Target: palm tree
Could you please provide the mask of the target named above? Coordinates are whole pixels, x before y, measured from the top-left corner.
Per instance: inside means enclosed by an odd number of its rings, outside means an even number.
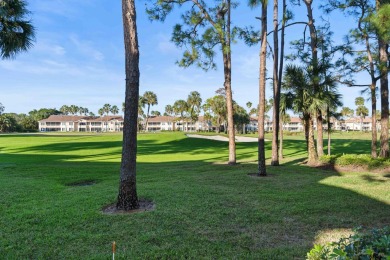
[[[291,64],[286,66],[285,75],[283,85],[284,89],[288,90],[287,94],[293,96],[292,107],[295,112],[299,113],[304,123],[308,154],[308,164],[316,164],[318,160],[318,155],[315,146],[313,126],[313,119],[319,108],[324,106],[325,101],[318,98],[314,89],[311,84],[312,84],[310,67],[304,67],[306,68]]]
[[[148,122],[150,109],[151,106],[159,104],[158,103],[157,96],[154,92],[150,91],[146,91],[143,95],[143,97],[144,101],[147,106],[146,123],[145,122],[146,130],[148,126]]]
[[[102,108],[105,114],[108,115],[110,113],[111,109],[111,105],[107,103],[105,104],[104,104]]]
[[[78,112],[79,111],[79,107],[75,105],[71,105],[69,108],[69,112],[73,115],[76,115]]]
[[[61,107],[59,111],[64,115],[68,115],[70,111],[70,110],[69,106],[65,105],[61,106]]]
[[[323,62],[319,64],[319,70],[320,70],[317,74],[321,80],[318,83],[318,89],[316,93],[316,98],[324,101],[318,104],[317,111],[317,150],[318,156],[323,156],[323,129],[322,125],[323,123],[323,119],[322,115],[326,115],[328,123],[327,131],[328,135],[328,155],[330,152],[330,136],[331,130],[330,119],[332,115],[337,115],[332,111],[336,111],[338,107],[342,106],[342,96],[338,93],[337,86],[337,79],[333,75],[329,73],[331,67],[331,63]]]
[[[178,100],[176,101],[175,101],[173,106],[173,110],[176,115],[180,115],[179,117],[180,121],[184,122],[184,120],[186,117],[186,113],[188,110],[188,103],[184,100]],[[183,125],[183,131],[185,130]],[[180,130],[180,127],[179,128]]]
[[[89,111],[88,109],[83,107],[79,107],[79,111],[77,111],[81,114],[79,115],[87,115]]]
[[[17,53],[24,51],[26,51],[33,46],[32,42],[34,41],[35,35],[35,29],[29,20],[26,20],[26,17],[30,12],[27,10],[25,1],[21,0],[4,0],[0,2],[0,58],[5,59],[14,58]]]
[[[348,118],[352,117],[354,114],[354,110],[348,107],[342,107],[341,112],[340,112],[343,117]]]
[[[119,112],[119,108],[115,105],[113,106],[112,106],[110,110],[111,112],[114,116],[118,114]]]
[[[170,105],[166,105],[165,108],[165,112],[168,116],[172,116],[172,115],[174,112],[173,107]]]
[[[331,150],[331,118],[339,118],[341,114],[336,112],[337,108],[343,105],[342,101],[342,96],[338,92],[336,86],[336,80],[332,77],[327,80],[329,80],[325,90],[323,94],[324,99],[326,103],[326,110],[327,128],[327,132],[328,136],[327,137],[328,141],[327,145],[328,149],[328,156],[330,156]]]
[[[281,93],[280,96],[280,125],[279,129],[280,129],[279,135],[280,133],[279,140],[279,159],[282,160],[283,158],[283,124],[291,121],[290,115],[288,113],[287,115],[287,110],[292,108],[293,96],[285,93]]]
[[[171,123],[172,125],[172,130],[175,131],[175,125],[174,123],[172,124],[170,116],[171,117],[174,113],[174,111],[172,106],[170,105],[166,105],[165,107],[165,111],[164,115],[168,116],[168,122],[169,126]]]
[[[104,115],[104,111],[103,108],[100,108],[98,111],[99,116],[102,117]]]
[[[252,102],[249,102],[249,100],[246,104],[247,108],[250,110],[252,106]]]
[[[212,122],[216,125],[216,132],[219,133],[220,131],[220,127],[222,124],[226,125],[227,110],[226,103],[226,99],[221,95],[217,95],[213,97],[206,100],[205,105],[204,103],[203,108],[205,111],[206,117],[211,118]],[[215,116],[211,117],[211,112]]]
[[[138,131],[139,133],[142,129],[142,122],[145,117],[144,111],[143,109],[145,106],[145,98],[144,100],[143,96],[139,96],[138,105]]]
[[[198,118],[201,108],[202,100],[200,96],[200,93],[196,91],[192,91],[188,96],[187,101],[189,111],[189,115],[191,122],[192,123],[198,120]],[[188,121],[187,123],[187,131],[188,129]]]
[[[356,115],[360,117],[360,126],[362,132],[363,130],[363,120],[367,115],[368,117],[368,111],[367,107],[364,106],[364,98],[362,97],[357,97],[355,100],[355,104],[357,107],[356,111]]]
[[[86,115],[89,113],[89,109],[88,108],[84,108],[84,112],[83,110],[85,116]]]
[[[138,103],[139,97],[139,55],[137,31],[136,20],[136,12],[134,0],[122,0],[122,13],[124,28],[125,50],[126,72],[126,79],[125,110],[123,136],[123,143],[120,173],[119,193],[118,194],[116,208],[122,210],[128,210],[140,208],[136,189],[136,164],[137,142]]]
[[[253,113],[252,112],[252,103],[248,101],[246,104],[247,109],[248,107],[248,111],[249,119]],[[243,134],[247,133],[246,132],[246,128],[247,127],[243,126]]]
[[[161,113],[158,111],[151,111],[151,115],[154,116],[161,116]]]

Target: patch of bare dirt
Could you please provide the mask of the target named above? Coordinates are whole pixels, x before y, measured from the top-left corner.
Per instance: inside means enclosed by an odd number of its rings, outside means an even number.
[[[263,176],[265,175],[258,175],[258,173],[249,173],[248,176],[255,178],[260,178],[273,177],[276,175],[272,174],[267,173],[267,175]]]
[[[94,185],[99,181],[95,180],[83,180],[81,181],[74,182],[66,184],[64,185],[68,186],[90,186]]]
[[[129,211],[123,210],[118,210],[116,207],[116,203],[105,206],[102,210],[103,214],[113,215],[120,214],[130,214],[139,213],[143,212],[152,211],[155,209],[155,205],[152,201],[148,200],[140,199],[139,202],[140,207],[138,209],[128,210]]]

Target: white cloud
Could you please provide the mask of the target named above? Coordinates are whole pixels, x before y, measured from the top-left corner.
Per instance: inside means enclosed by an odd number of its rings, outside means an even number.
[[[78,52],[79,52],[84,55],[94,59],[94,60],[98,61],[102,61],[104,58],[104,54],[93,47],[91,42],[87,41],[83,41],[79,39],[77,35],[72,35],[68,38],[70,38],[70,40],[75,46]]]
[[[66,52],[65,48],[57,44],[50,43],[49,41],[46,41],[42,39],[43,40],[38,41],[36,45],[34,47],[33,51],[37,52],[41,52],[45,54],[45,55],[49,55],[62,56],[66,54]]]

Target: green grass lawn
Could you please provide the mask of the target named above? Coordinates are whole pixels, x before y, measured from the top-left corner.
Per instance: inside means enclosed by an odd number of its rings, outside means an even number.
[[[58,134],[44,135],[0,135],[0,259],[109,259],[111,255],[111,242],[117,241],[117,259],[175,259],[179,258],[210,259],[220,258],[263,259],[302,259],[314,243],[336,240],[342,235],[350,233],[353,227],[362,226],[366,228],[379,227],[390,224],[390,173],[350,172],[334,172],[306,167],[300,164],[306,155],[303,138],[285,136],[284,144],[286,160],[281,167],[268,167],[269,177],[258,178],[247,175],[256,172],[257,143],[237,143],[237,153],[240,164],[233,166],[226,166],[228,143],[209,140],[187,138],[183,133],[160,133],[139,135],[138,171],[137,180],[139,197],[154,201],[156,207],[154,211],[127,215],[104,215],[101,211],[102,207],[115,202],[118,188],[121,147],[121,134],[65,135]],[[369,153],[370,141],[365,139],[334,138],[332,152]],[[86,186],[73,186],[69,184],[89,181],[94,185]],[[270,141],[267,145],[267,159],[270,155]]]

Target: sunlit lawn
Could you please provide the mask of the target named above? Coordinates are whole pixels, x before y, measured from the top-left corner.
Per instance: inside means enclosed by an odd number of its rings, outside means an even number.
[[[110,259],[112,240],[117,242],[117,259],[172,259],[183,258],[302,259],[313,243],[339,239],[340,235],[349,233],[353,227],[362,226],[366,228],[379,227],[390,224],[390,173],[341,173],[309,168],[300,164],[305,157],[303,136],[286,136],[284,144],[286,160],[281,167],[268,167],[269,177],[257,178],[247,175],[256,172],[257,143],[237,143],[237,150],[239,165],[227,167],[227,143],[208,140],[187,138],[183,133],[157,133],[139,135],[138,174],[138,192],[140,197],[152,200],[156,206],[154,211],[129,215],[105,215],[101,213],[101,208],[115,201],[118,187],[121,146],[121,134],[65,135],[0,135],[0,259]],[[332,152],[368,153],[370,145],[369,137],[364,140],[338,137],[334,134]],[[69,184],[89,181],[90,186],[73,186]],[[267,147],[267,158],[271,154],[269,141]]]

